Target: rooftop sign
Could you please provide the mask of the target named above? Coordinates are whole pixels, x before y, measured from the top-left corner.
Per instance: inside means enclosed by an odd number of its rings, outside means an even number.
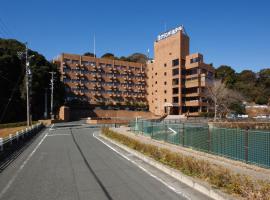
[[[158,34],[157,41],[159,41],[168,37],[175,34],[180,31],[183,30],[185,33],[183,25],[180,26],[173,29],[163,33],[159,35]]]

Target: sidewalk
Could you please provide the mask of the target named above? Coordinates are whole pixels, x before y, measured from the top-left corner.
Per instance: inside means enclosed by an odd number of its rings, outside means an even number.
[[[267,169],[263,168],[253,165],[247,164],[242,162],[229,159],[223,157],[194,150],[190,148],[183,147],[161,141],[154,140],[149,137],[148,137],[141,135],[137,135],[129,131],[129,127],[121,127],[119,128],[111,128],[111,130],[113,130],[117,132],[139,140],[144,143],[156,145],[162,148],[165,148],[169,150],[174,152],[178,152],[184,155],[190,156],[194,157],[198,159],[205,160],[217,166],[221,166],[226,168],[235,173],[237,173],[249,176],[252,178],[260,180],[265,180],[270,181],[270,169]]]

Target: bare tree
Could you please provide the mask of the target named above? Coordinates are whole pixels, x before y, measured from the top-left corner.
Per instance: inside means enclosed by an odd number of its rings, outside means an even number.
[[[230,89],[226,88],[225,84],[220,80],[216,80],[207,85],[207,94],[209,101],[210,106],[211,106],[211,104],[214,109],[214,121],[216,121],[218,113],[221,116],[223,116],[229,112],[230,110],[229,108],[232,103],[242,101],[243,99],[241,95],[235,91]]]

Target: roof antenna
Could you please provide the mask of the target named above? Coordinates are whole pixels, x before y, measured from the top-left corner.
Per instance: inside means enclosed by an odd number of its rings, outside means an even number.
[[[164,25],[164,32],[168,31],[167,30],[167,24],[165,20]]]

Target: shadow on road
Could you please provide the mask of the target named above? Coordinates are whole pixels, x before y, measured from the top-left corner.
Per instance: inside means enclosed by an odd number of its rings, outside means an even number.
[[[35,140],[43,131],[42,129],[39,133],[35,134],[30,137],[26,137],[22,140],[20,140],[14,144],[8,146],[2,151],[0,151],[0,173],[1,173],[22,153],[23,153],[24,150],[32,144]]]

